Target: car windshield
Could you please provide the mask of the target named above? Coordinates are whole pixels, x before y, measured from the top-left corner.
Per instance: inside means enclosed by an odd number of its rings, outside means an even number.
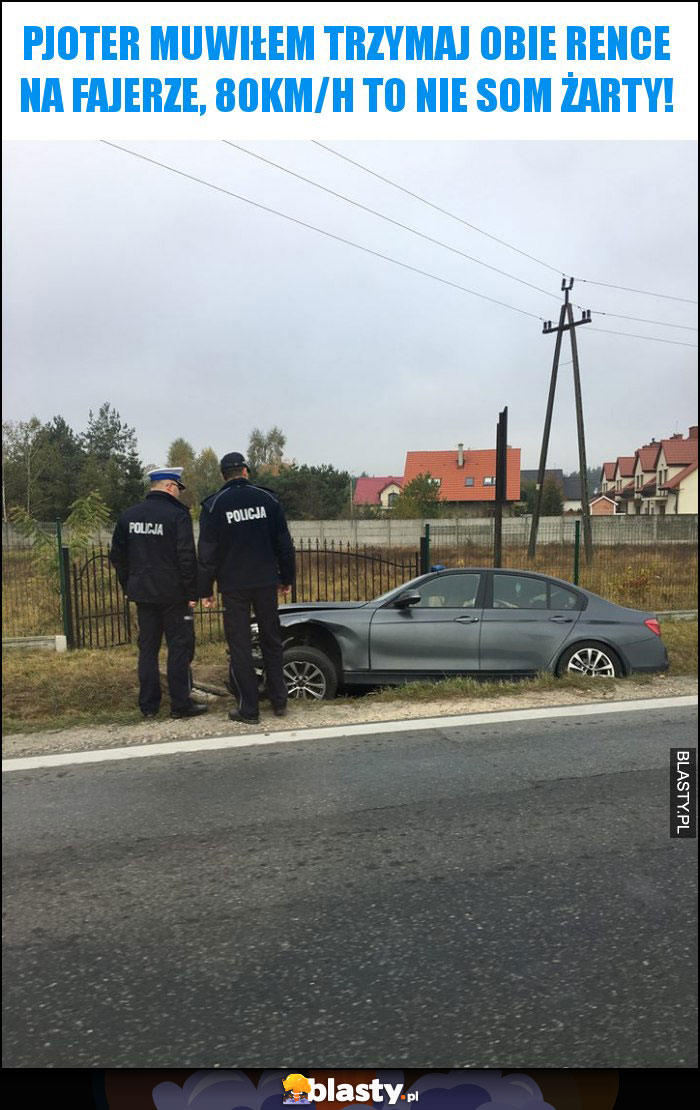
[[[380,604],[388,600],[394,595],[398,596],[402,592],[410,591],[412,587],[416,586],[424,581],[426,575],[422,575],[405,583],[399,587],[395,587],[381,595],[372,599],[371,604]]]

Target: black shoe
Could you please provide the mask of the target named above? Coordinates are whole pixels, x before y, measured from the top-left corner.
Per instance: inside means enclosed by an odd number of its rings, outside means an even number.
[[[284,706],[274,707],[273,708],[274,715],[277,717],[285,717],[287,714],[287,708],[285,704]]]
[[[158,715],[158,711],[156,710],[154,711],[148,711],[142,712],[143,718],[147,720],[150,719],[155,719]]]
[[[184,719],[197,717],[208,712],[208,705],[196,704],[192,703],[188,708],[180,710],[171,710],[170,717],[177,719]]]
[[[237,710],[228,712],[228,716],[231,721],[247,724],[259,724],[260,720],[259,716],[251,717],[244,716]]]

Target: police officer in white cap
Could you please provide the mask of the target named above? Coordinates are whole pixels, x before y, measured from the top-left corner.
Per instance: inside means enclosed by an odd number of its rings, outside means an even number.
[[[124,592],[137,606],[139,629],[139,706],[145,718],[155,717],[160,707],[161,693],[158,658],[164,634],[168,650],[167,673],[172,718],[195,717],[207,711],[207,707],[191,701],[191,663],[194,656],[194,626],[193,609],[198,598],[197,565],[192,523],[189,510],[178,498],[185,487],[181,481],[183,469],[178,467],[164,467],[149,472],[151,487],[144,501],[124,511],[119,517],[113,536],[110,557]]]

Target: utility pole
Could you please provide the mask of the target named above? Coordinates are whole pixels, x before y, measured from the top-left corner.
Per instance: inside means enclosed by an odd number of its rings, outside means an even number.
[[[590,563],[592,559],[592,541],[589,504],[583,411],[578,353],[575,331],[577,326],[591,322],[591,310],[582,310],[582,319],[574,320],[573,309],[568,298],[574,283],[574,279],[564,277],[561,286],[565,298],[561,307],[558,325],[554,327],[550,320],[543,325],[543,334],[556,333],[555,347],[545,419],[536,490],[536,499],[529,541],[528,556],[531,560],[535,555],[539,523],[541,512],[550,434],[562,341],[564,332],[569,330],[572,354],[581,490],[584,549],[586,562]]]
[[[502,528],[503,506],[507,499],[507,438],[508,408],[506,407],[499,415],[496,439],[495,509],[494,514],[494,557],[493,566],[497,568],[502,566]]]

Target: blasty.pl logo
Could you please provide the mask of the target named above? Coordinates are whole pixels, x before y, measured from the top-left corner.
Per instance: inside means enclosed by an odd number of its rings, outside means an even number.
[[[341,1103],[374,1102],[382,1102],[386,1096],[389,1105],[394,1106],[401,1100],[413,1102],[418,1100],[418,1092],[409,1092],[406,1096],[402,1093],[404,1085],[383,1083],[378,1079],[355,1085],[344,1083],[337,1084],[333,1077],[329,1078],[326,1085],[315,1081],[313,1077],[306,1077],[300,1073],[290,1073],[282,1082],[285,1093],[283,1101],[284,1105],[307,1105],[314,1102],[337,1102]]]

